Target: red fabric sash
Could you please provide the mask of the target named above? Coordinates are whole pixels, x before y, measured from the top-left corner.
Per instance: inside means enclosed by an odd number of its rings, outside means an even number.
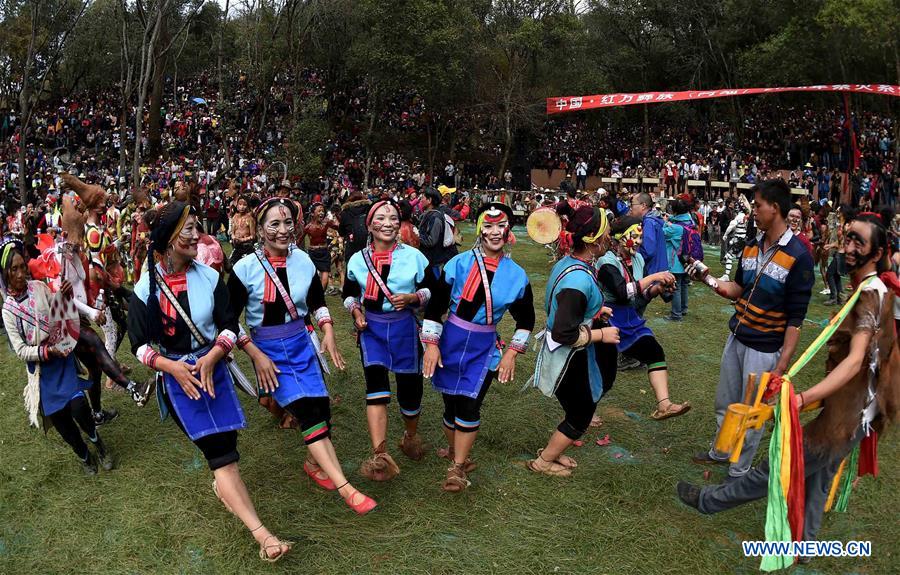
[[[392,262],[392,258],[393,250],[386,252],[379,252],[371,251],[371,257],[372,263],[377,273],[381,275],[385,266],[390,266]],[[371,301],[377,301],[381,292],[378,284],[369,272],[367,276],[364,298]]]
[[[265,280],[263,300],[264,303],[274,303],[278,294],[276,286],[269,275],[265,273]],[[280,257],[272,256],[266,253],[265,256],[275,270],[286,268],[286,257]]]
[[[461,296],[463,300],[471,302],[477,293],[478,289],[483,282],[479,267],[477,262],[472,265],[463,288]],[[491,258],[485,257],[484,260],[486,269],[491,272],[496,272],[499,262],[499,258]]]
[[[173,336],[175,332],[175,325],[177,318],[177,311],[167,297],[160,290],[159,297],[161,313],[169,320],[165,322],[164,332],[169,336]],[[180,272],[162,276],[164,280],[169,287],[175,297],[176,297],[187,290],[186,272]]]
[[[798,541],[802,540],[804,527],[805,507],[805,456],[803,446],[803,429],[800,423],[797,399],[792,385],[790,385],[791,464],[790,477],[790,482],[787,501],[788,505],[788,518],[791,529],[793,540]]]
[[[878,465],[877,452],[878,436],[877,432],[872,431],[869,436],[864,437],[860,445],[858,464],[858,476],[871,475],[876,478],[878,474]]]

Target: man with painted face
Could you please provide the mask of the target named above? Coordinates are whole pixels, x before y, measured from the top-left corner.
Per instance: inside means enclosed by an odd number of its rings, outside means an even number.
[[[821,400],[824,406],[816,418],[803,427],[803,443],[805,498],[802,540],[816,540],[834,478],[846,456],[859,445],[859,475],[877,473],[877,439],[891,422],[896,421],[900,404],[900,379],[897,375],[900,355],[891,321],[893,301],[900,295],[900,285],[895,274],[890,271],[888,234],[880,215],[865,213],[850,223],[843,243],[852,284],[856,292],[847,305],[851,307],[827,343],[826,376],[813,386],[795,395],[798,409]],[[702,487],[683,482],[677,484],[678,497],[686,504],[705,514],[717,513],[766,496],[769,491],[769,462],[768,458],[738,480]],[[856,473],[856,469],[847,464],[845,473]]]
[[[612,387],[616,374],[616,356],[619,352],[647,366],[648,379],[657,399],[655,408],[651,415],[652,419],[661,420],[684,414],[692,407],[686,402],[680,405],[669,400],[668,375],[665,353],[638,310],[643,308],[654,297],[676,288],[674,275],[667,270],[645,275],[643,257],[640,251],[642,236],[641,219],[626,216],[616,220],[611,224],[612,248],[603,255],[596,264],[597,274],[604,300],[613,311],[608,323],[619,329],[620,340],[617,345],[606,344],[606,352],[597,354],[603,379],[604,393]]]
[[[752,188],[754,214],[759,234],[748,241],[741,254],[734,281],[711,278],[702,262],[691,263],[685,271],[694,279],[706,283],[720,296],[735,302],[735,312],[729,322],[730,333],[723,351],[715,402],[717,431],[730,404],[743,402],[749,375],[767,372],[780,376],[787,370],[797,345],[811,295],[814,278],[812,255],[789,228],[786,220],[791,204],[790,190],[786,182],[779,179],[763,181]],[[730,466],[729,477],[738,478],[748,473],[764,428],[747,431],[739,461]],[[703,464],[727,464],[727,457],[711,448],[694,456],[693,462]]]
[[[492,381],[496,376],[502,384],[514,378],[516,357],[526,351],[528,339],[535,322],[532,290],[526,271],[504,253],[511,231],[512,210],[505,204],[494,202],[480,206],[477,218],[475,248],[450,258],[432,289],[432,297],[426,308],[421,338],[426,347],[422,374],[432,379],[433,387],[442,393],[444,404],[443,427],[449,446],[438,453],[452,462],[442,487],[447,492],[459,492],[471,485],[466,475],[475,468],[468,456],[480,426],[480,409]],[[516,322],[515,334],[501,357],[496,327],[508,309]],[[441,319],[448,311],[449,315],[445,324]]]

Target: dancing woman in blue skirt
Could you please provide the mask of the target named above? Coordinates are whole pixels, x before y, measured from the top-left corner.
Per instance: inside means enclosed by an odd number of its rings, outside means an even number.
[[[339,491],[347,504],[360,515],[375,508],[375,502],[355,489],[344,476],[331,439],[331,420],[330,401],[317,346],[305,319],[310,314],[323,332],[322,351],[327,351],[336,367],[344,369],[344,361],[336,346],[332,319],[326,306],[324,289],[313,261],[293,244],[295,223],[298,214],[295,203],[281,198],[272,198],[263,202],[256,210],[257,227],[260,232],[262,247],[236,264],[228,284],[233,312],[238,317],[244,310],[251,336],[241,335],[237,343],[253,360],[261,391],[274,397],[278,404],[297,419],[309,453],[303,469],[322,489]]]
[[[161,412],[171,414],[177,425],[201,451],[214,475],[213,489],[224,505],[242,521],[260,545],[260,557],[267,561],[277,560],[291,550],[290,542],[278,540],[260,521],[238,469],[237,430],[247,427],[232,379],[224,360],[237,341],[238,322],[230,306],[227,288],[215,270],[195,261],[199,236],[196,216],[188,203],[175,201],[161,208],[152,225],[151,252],[157,262],[136,284],[129,306],[129,336],[133,352],[142,363],[163,374],[163,384],[157,387]]]
[[[397,381],[397,396],[406,429],[399,447],[410,459],[419,460],[425,455],[417,430],[423,392],[418,324],[412,309],[426,305],[430,297],[430,290],[425,286],[428,261],[419,250],[399,243],[400,220],[398,206],[390,200],[375,202],[365,217],[371,243],[349,259],[343,291],[344,304],[353,317],[358,334],[366,385],[367,420],[374,454],[362,463],[360,473],[375,481],[389,480],[399,474],[399,468],[386,449],[387,408],[391,395],[388,373],[393,372]]]
[[[480,409],[492,380],[499,375],[499,382],[504,383],[514,378],[516,357],[526,351],[528,339],[535,323],[532,289],[525,270],[504,254],[503,249],[510,237],[512,210],[503,203],[486,203],[479,209],[476,229],[477,243],[475,248],[453,257],[444,267],[440,279],[432,286],[432,297],[426,309],[421,341],[426,344],[423,370],[424,376],[432,378],[433,387],[442,393],[444,404],[443,428],[449,447],[439,453],[452,461],[442,488],[446,491],[458,493],[470,485],[467,475],[475,466],[468,457],[480,427]],[[516,331],[501,357],[496,326],[508,309],[516,322]],[[442,324],[442,316],[449,311],[447,322]]]

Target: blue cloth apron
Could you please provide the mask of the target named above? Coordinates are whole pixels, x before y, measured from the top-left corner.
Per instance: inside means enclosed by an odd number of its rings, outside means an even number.
[[[61,410],[74,398],[91,387],[91,382],[83,379],[78,378],[74,355],[71,354],[64,358],[52,358],[47,361],[41,362],[40,367],[41,372],[39,384],[41,408],[44,416],[49,416]],[[26,365],[29,372],[33,373],[35,364],[30,362]]]
[[[327,397],[328,393],[317,354],[304,321],[297,320],[282,325],[274,326],[262,326],[251,330],[252,341],[277,367],[281,373],[277,375],[279,386],[271,395],[283,407],[298,399],[306,397]],[[260,396],[266,395],[260,389]]]
[[[469,322],[451,314],[445,324],[439,344],[443,366],[436,369],[432,379],[433,387],[438,391],[445,394],[465,396],[473,399],[478,398],[482,386],[492,361],[497,339],[496,327],[492,325],[482,325]]]
[[[653,332],[646,326],[646,320],[640,316],[634,307],[627,305],[611,304],[610,302],[609,307],[613,310],[613,314],[609,322],[612,326],[619,328],[620,332],[620,341],[617,345],[617,350],[621,353],[625,352],[641,338],[647,336],[653,336]]]
[[[374,365],[382,366],[395,373],[419,373],[421,369],[421,359],[418,326],[415,316],[410,309],[392,312],[382,313],[367,311],[365,317],[368,327],[360,333],[360,343],[364,368]]]
[[[177,417],[189,438],[193,441],[209,435],[246,428],[246,421],[236,393],[233,381],[224,361],[218,361],[213,372],[215,400],[206,391],[198,389],[202,397],[198,400],[194,400],[187,396],[173,376],[163,372],[163,385],[158,387],[168,396]],[[194,365],[198,358],[209,352],[210,346],[183,356],[165,354],[170,359]],[[163,418],[168,414],[164,401],[159,401],[160,411]]]

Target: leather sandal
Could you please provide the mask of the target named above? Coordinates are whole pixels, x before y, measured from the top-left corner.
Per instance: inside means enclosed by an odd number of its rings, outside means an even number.
[[[374,481],[387,481],[397,476],[400,472],[400,468],[393,459],[386,451],[386,444],[383,440],[380,445],[375,449],[373,455],[361,463],[360,469],[360,473],[367,478]]]
[[[275,563],[289,553],[294,543],[289,541],[281,541],[273,534],[265,538],[262,545],[260,545],[259,556],[263,561],[270,563]],[[269,549],[278,549],[279,553],[273,557],[268,554]],[[268,544],[268,541],[273,538],[278,542],[273,544]],[[281,551],[281,547],[287,547],[287,550]]]
[[[683,415],[690,411],[691,407],[690,402],[685,402],[681,404],[677,404],[672,402],[665,411],[662,411],[657,408],[651,414],[652,419],[659,421],[678,416]],[[669,398],[665,398],[657,402],[657,406],[663,401],[667,400]]]
[[[455,462],[454,455],[456,454],[452,448],[446,447],[448,448],[438,448],[436,452],[439,457],[446,459],[451,462]],[[477,463],[473,461],[469,456],[463,463],[463,469],[466,474],[470,473],[476,469],[477,469]]]
[[[570,456],[564,456],[572,463],[568,464],[566,463],[560,458],[564,454],[560,454],[553,462],[558,464],[568,469],[575,469],[578,465],[576,460]],[[544,448],[540,448],[537,453],[538,457],[540,457],[542,452],[543,452]]]
[[[442,485],[442,490],[446,492],[457,493],[467,489],[471,484],[464,469],[464,464],[460,464],[454,463],[447,471],[447,475]]]
[[[550,461],[544,460],[540,455],[535,459],[527,462],[526,467],[531,471],[535,473],[556,477],[567,477],[571,476],[571,470],[560,464],[554,461]],[[543,469],[539,468],[536,463],[539,460],[550,465],[550,467]]]

